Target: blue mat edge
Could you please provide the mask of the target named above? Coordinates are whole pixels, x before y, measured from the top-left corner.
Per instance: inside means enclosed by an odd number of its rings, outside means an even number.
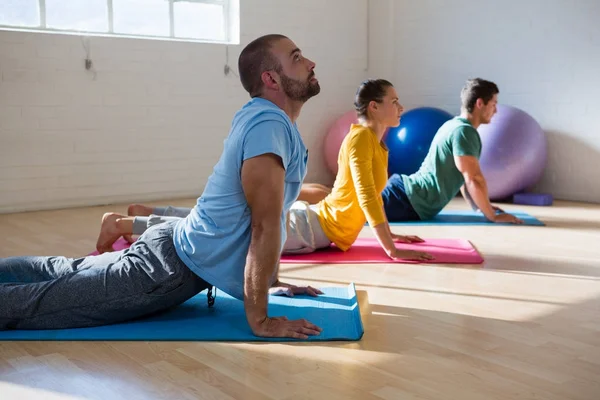
[[[355,317],[354,320],[356,324],[355,329],[356,327],[357,338],[353,341],[360,341],[364,335],[364,327],[360,310],[360,305],[356,289],[354,282],[350,282],[347,289],[353,293],[353,297],[349,301],[354,301],[356,306],[354,309],[353,313]],[[345,341],[350,341],[347,339],[342,339]]]
[[[356,291],[355,285],[352,281],[346,288],[349,294],[348,301],[350,306],[354,306],[352,310],[353,319],[355,323],[354,330],[355,335],[350,338],[345,337],[321,339],[319,336],[313,336],[306,339],[280,338],[267,338],[255,336],[246,340],[225,339],[219,340],[200,340],[196,337],[179,337],[175,339],[129,339],[105,338],[101,339],[95,338],[79,338],[75,339],[65,338],[58,338],[61,334],[62,330],[51,330],[29,331],[28,337],[14,338],[4,338],[0,330],[0,343],[5,342],[32,342],[36,341],[41,342],[188,342],[241,343],[266,343],[270,342],[277,343],[285,342],[298,343],[319,342],[356,341],[360,341],[364,335],[364,326],[362,320],[358,298]],[[6,336],[10,336],[9,332]]]
[[[437,215],[442,215],[442,216],[453,213],[465,213],[465,216],[472,217],[482,216],[482,221],[463,221],[449,222],[439,221],[435,219],[414,221],[391,221],[388,223],[392,226],[415,225],[459,225],[466,226],[473,225],[471,226],[481,225],[510,226],[515,224],[507,223],[494,223],[483,220],[483,216],[477,213],[466,210],[450,210],[444,211]],[[506,210],[507,213],[510,213],[520,218],[525,220],[525,223],[520,226],[546,226],[546,224],[534,216],[528,213],[520,211]]]

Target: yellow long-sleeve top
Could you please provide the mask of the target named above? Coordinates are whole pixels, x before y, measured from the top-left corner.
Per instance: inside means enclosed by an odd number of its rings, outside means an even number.
[[[346,251],[355,241],[366,222],[371,226],[376,226],[386,221],[381,193],[387,181],[388,151],[385,145],[379,141],[375,133],[371,129],[361,125],[353,124],[349,132],[342,143],[338,158],[338,171],[332,191],[327,197],[318,204],[317,212],[320,224],[326,236],[341,250]]]

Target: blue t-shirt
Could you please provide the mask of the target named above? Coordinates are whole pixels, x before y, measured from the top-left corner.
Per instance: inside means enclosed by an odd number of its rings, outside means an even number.
[[[245,105],[235,114],[230,132],[224,143],[224,150],[195,206],[187,217],[178,222],[174,230],[174,243],[177,253],[184,263],[195,273],[210,284],[239,299],[243,299],[244,287],[244,271],[251,238],[251,212],[243,191],[241,180],[241,167],[244,160],[268,153],[273,153],[281,157],[285,172],[284,203],[280,221],[281,225],[281,249],[286,241],[286,216],[291,206],[298,196],[306,174],[308,154],[297,127],[282,110],[270,101],[260,98],[254,98]]]

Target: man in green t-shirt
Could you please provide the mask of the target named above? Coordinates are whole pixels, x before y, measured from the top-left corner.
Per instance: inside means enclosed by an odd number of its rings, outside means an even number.
[[[461,114],[442,125],[435,135],[428,153],[419,170],[410,176],[394,174],[390,177],[382,194],[386,213],[389,221],[420,220],[430,219],[439,213],[460,191],[474,210],[480,210],[490,222],[522,224],[520,219],[492,205],[489,200],[486,181],[481,171],[479,163],[482,146],[477,128],[482,124],[488,124],[496,112],[497,98],[499,91],[497,85],[492,82],[477,78],[468,80],[461,93]]]

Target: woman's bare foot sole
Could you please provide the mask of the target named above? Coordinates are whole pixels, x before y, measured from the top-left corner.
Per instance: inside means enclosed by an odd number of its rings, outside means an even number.
[[[134,243],[136,239],[133,238],[133,234],[124,234],[123,237],[129,244],[133,244]]]
[[[111,252],[115,250],[112,246],[121,236],[118,226],[118,220],[124,217],[123,215],[115,213],[105,213],[102,219],[101,228],[96,247],[97,251],[101,254],[105,252]]]

